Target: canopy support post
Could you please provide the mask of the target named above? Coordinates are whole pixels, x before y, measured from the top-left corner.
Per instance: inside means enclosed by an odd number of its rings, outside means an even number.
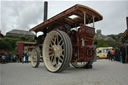
[[[93,16],[93,28],[95,28],[95,16]]]
[[[86,27],[86,12],[82,12],[84,13],[84,24]]]

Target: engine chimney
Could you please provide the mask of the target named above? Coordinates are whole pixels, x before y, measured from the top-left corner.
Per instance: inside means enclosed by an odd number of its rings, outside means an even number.
[[[47,19],[48,6],[48,2],[46,0],[44,3],[44,21],[48,20]]]
[[[126,18],[127,30],[128,28],[128,17],[126,17]]]

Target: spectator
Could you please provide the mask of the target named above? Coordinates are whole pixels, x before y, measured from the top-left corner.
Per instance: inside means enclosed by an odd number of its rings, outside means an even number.
[[[18,54],[16,54],[16,62],[19,62],[18,58],[19,58]]]
[[[116,61],[120,61],[120,52],[118,48],[116,48],[115,53],[115,59]]]
[[[11,62],[12,58],[12,55],[10,53],[8,56],[8,62]]]
[[[28,63],[28,56],[29,58],[28,54],[28,50],[25,54],[25,62]]]
[[[2,55],[2,63],[6,63],[6,56],[4,55]]]
[[[16,62],[16,56],[14,54],[13,58],[13,62]]]
[[[111,52],[112,56],[112,60],[116,61],[115,60],[115,52],[113,48]]]
[[[112,60],[112,56],[110,51],[109,50],[107,56],[109,60]]]
[[[120,49],[120,53],[122,60],[123,63],[125,63],[125,56],[126,52],[125,54],[125,49],[123,45],[122,45]]]
[[[23,51],[22,58],[22,63],[24,63],[24,53]]]

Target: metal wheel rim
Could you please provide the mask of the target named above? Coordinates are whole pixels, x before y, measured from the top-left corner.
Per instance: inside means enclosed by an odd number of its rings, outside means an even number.
[[[72,62],[72,65],[77,68],[81,68],[87,65],[88,62]]]
[[[46,66],[50,71],[54,72],[58,70],[62,65],[64,60],[64,51],[65,53],[64,48],[65,48],[64,44],[65,44],[62,37],[59,33],[60,32],[55,31],[51,31],[53,32],[48,33],[47,37],[45,39],[43,46],[43,56],[44,62]]]

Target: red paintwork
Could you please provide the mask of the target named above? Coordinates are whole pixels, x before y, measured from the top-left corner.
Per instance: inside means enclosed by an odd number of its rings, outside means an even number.
[[[93,59],[94,57],[94,49],[93,44],[94,40],[93,40],[95,33],[95,29],[91,27],[85,26],[82,24],[81,24],[79,29],[76,33],[76,37],[70,34],[71,35],[69,35],[72,41],[73,51],[73,56],[72,61],[89,61]],[[82,46],[82,38],[84,41],[85,46]],[[90,30],[91,28],[92,32],[88,32],[88,30]]]
[[[19,59],[21,59],[23,55],[24,49],[24,43],[17,43],[18,55]]]
[[[0,53],[4,54],[5,55],[9,54],[8,53],[8,52],[2,49],[0,49]]]
[[[23,55],[24,51],[24,47],[27,46],[35,46],[37,44],[34,42],[17,42],[17,46],[18,54],[18,58],[21,59]]]

